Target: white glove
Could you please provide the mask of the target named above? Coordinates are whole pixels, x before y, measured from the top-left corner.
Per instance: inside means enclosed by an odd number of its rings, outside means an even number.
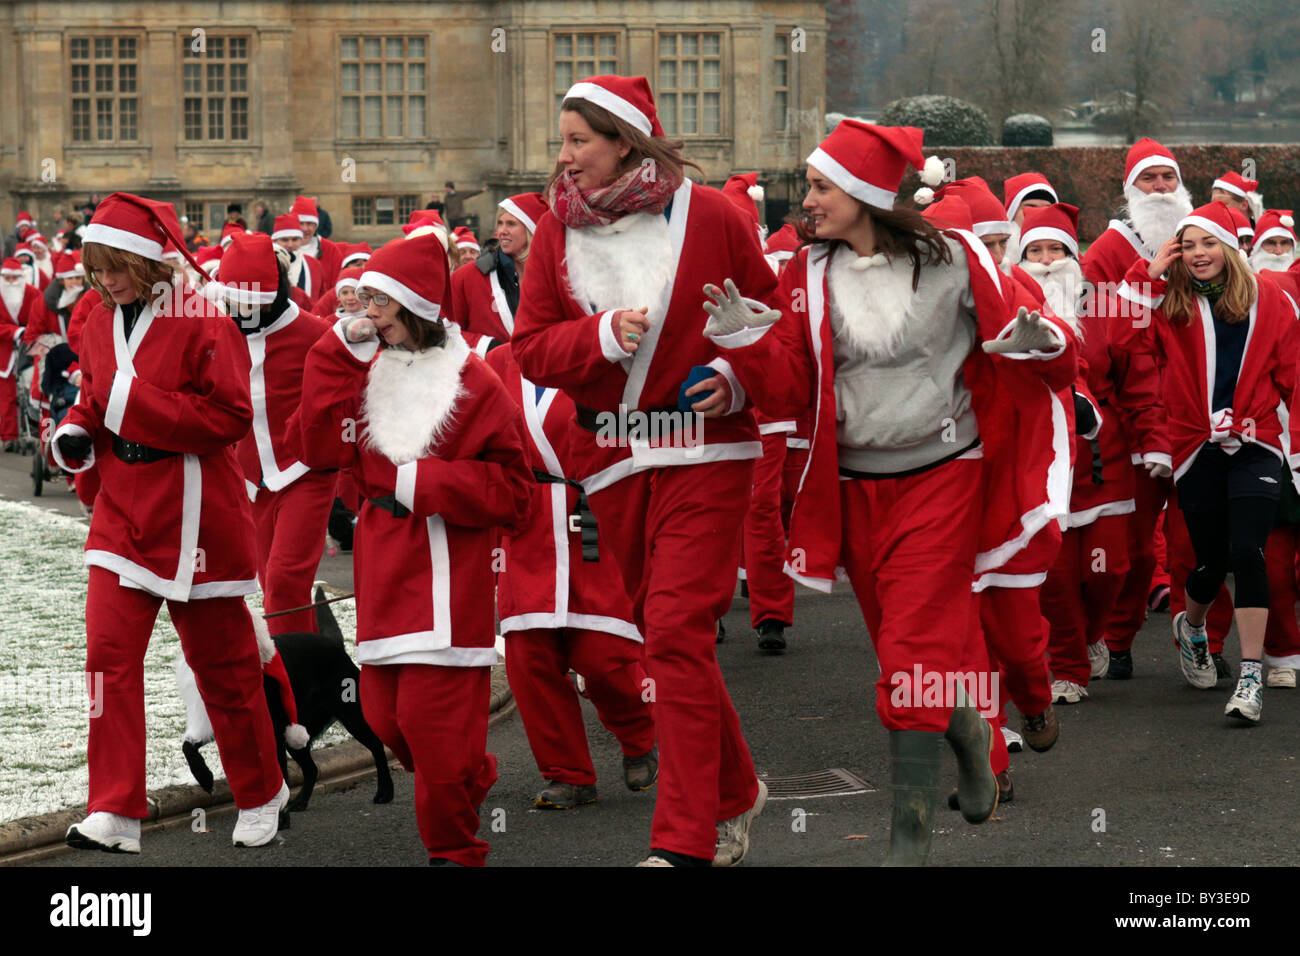
[[[1144,462],[1144,466],[1148,471],[1149,475],[1154,478],[1166,478],[1172,476],[1172,471],[1170,467],[1162,463],[1154,461]]]
[[[343,320],[343,330],[345,338],[350,342],[356,344],[377,337],[377,331],[373,322],[364,316]]]
[[[703,333],[709,336],[727,335],[749,328],[763,328],[775,323],[782,314],[777,310],[754,311],[743,301],[733,280],[729,278],[724,281],[725,292],[711,283],[704,287],[704,293],[712,299],[703,306],[710,316]]]
[[[1054,351],[1063,344],[1058,333],[1050,324],[1044,321],[1037,309],[1030,313],[1023,305],[1018,312],[1014,329],[1009,337],[981,343],[983,350],[990,354],[1014,353],[1034,351]]]

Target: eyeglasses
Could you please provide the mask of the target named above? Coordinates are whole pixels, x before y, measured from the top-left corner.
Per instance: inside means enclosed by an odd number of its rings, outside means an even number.
[[[390,297],[382,293],[373,293],[359,287],[354,293],[362,305],[368,306],[372,301],[378,306],[382,308],[388,305],[390,301]]]

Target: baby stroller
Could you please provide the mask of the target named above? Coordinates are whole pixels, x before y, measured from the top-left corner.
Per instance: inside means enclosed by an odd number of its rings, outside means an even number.
[[[53,459],[52,448],[53,434],[77,399],[79,390],[62,374],[77,360],[77,356],[66,343],[60,342],[51,347],[40,364],[41,371],[40,390],[44,398],[40,409],[42,413],[39,425],[39,449],[33,460],[32,475],[35,496],[40,496],[44,482],[64,477],[72,488],[72,476],[61,469]]]

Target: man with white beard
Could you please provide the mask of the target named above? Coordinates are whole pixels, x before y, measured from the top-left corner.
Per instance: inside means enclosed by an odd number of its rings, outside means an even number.
[[[45,322],[46,312],[39,289],[28,282],[27,275],[17,257],[5,258],[0,266],[0,441],[4,442],[6,451],[17,451],[18,419],[16,382],[17,374],[17,343],[29,321]]]
[[[1128,268],[1139,255],[1150,260],[1175,233],[1178,222],[1192,211],[1192,200],[1182,181],[1178,163],[1170,151],[1152,139],[1144,138],[1132,146],[1126,158],[1124,189],[1126,219],[1110,221],[1107,228],[1088,249],[1083,258],[1082,265],[1085,278],[1105,293],[1117,290]]]
[[[1296,258],[1297,238],[1295,231],[1295,220],[1291,210],[1268,209],[1259,217],[1255,241],[1249,264],[1252,271],[1259,273],[1278,282],[1296,305],[1300,305],[1300,261]]]

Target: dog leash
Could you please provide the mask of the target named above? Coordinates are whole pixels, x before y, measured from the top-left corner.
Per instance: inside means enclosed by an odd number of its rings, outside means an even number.
[[[321,602],[315,602],[301,607],[273,612],[261,615],[264,620],[300,612],[336,602],[349,599],[354,597],[354,593],[349,593],[344,595],[328,599]]]

